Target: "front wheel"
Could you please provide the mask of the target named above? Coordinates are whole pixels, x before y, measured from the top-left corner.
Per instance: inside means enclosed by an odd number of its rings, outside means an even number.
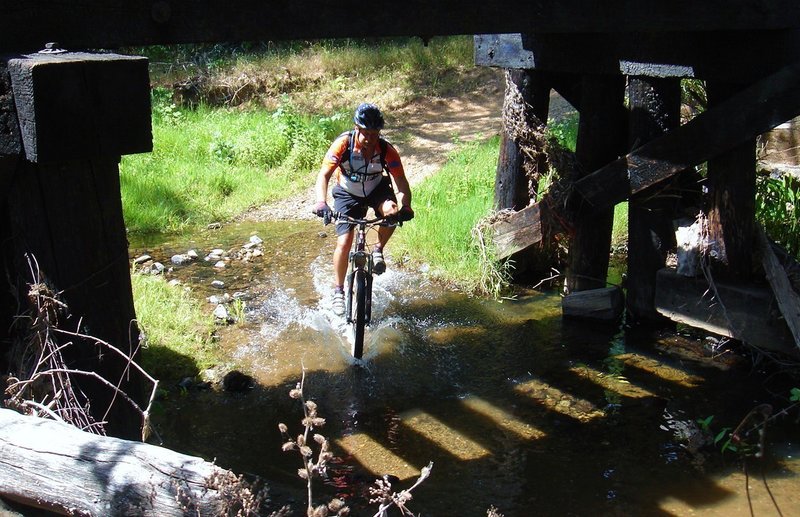
[[[362,270],[358,270],[353,273],[355,277],[353,282],[354,292],[353,317],[352,317],[354,328],[354,341],[352,355],[358,359],[362,359],[366,320],[367,302],[367,283],[366,272]]]

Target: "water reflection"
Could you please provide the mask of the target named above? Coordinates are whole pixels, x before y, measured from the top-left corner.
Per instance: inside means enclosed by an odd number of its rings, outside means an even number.
[[[375,281],[374,325],[368,333],[364,360],[356,364],[350,356],[346,327],[329,310],[332,239],[319,236],[320,227],[312,223],[274,223],[239,226],[163,246],[164,250],[143,246],[133,251],[169,256],[189,248],[236,247],[256,232],[264,241],[264,260],[216,271],[201,263],[172,271],[205,295],[210,278],[223,278],[228,289],[247,291],[247,324],[221,329],[220,342],[232,364],[256,377],[259,386],[247,394],[208,392],[172,393],[158,422],[166,446],[212,459],[224,466],[270,478],[279,500],[294,498],[297,509],[304,507],[303,483],[296,477],[298,457],[281,452],[278,421],[299,432],[300,406],[286,395],[306,368],[306,394],[315,400],[327,422],[323,433],[333,441],[339,458],[317,498],[339,495],[353,505],[356,515],[369,515],[367,488],[377,475],[392,474],[406,487],[429,461],[435,462],[432,476],[416,493],[410,508],[426,516],[483,515],[492,504],[508,517],[534,515],[630,515],[749,514],[741,465],[733,455],[722,461],[717,446],[691,448],[676,435],[677,424],[715,415],[715,422],[733,427],[757,403],[766,401],[762,379],[743,365],[722,370],[688,358],[664,354],[664,339],[601,327],[578,325],[561,319],[558,295],[524,292],[503,303],[473,298],[438,287],[412,272],[392,269]],[[795,477],[798,471],[797,426],[789,425],[784,436],[774,435],[765,465],[770,487],[786,516],[799,505]],[[752,490],[753,506],[768,514],[774,512],[767,492]]]

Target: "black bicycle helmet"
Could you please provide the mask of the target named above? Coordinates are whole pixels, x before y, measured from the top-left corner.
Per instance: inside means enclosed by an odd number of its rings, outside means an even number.
[[[353,118],[354,122],[359,128],[372,130],[374,129],[381,130],[384,126],[384,119],[380,110],[376,105],[369,103],[361,103],[358,107]]]

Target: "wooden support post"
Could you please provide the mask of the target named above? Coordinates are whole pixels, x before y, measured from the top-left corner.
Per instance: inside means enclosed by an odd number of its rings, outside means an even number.
[[[632,321],[665,322],[664,318],[654,308],[656,272],[665,266],[666,254],[675,241],[672,223],[676,197],[681,194],[664,181],[634,195],[629,199],[628,223],[627,290],[626,306]],[[678,79],[662,79],[639,76],[630,78],[628,87],[630,111],[629,145],[634,149],[680,125],[680,84]]]
[[[627,141],[624,101],[624,81],[623,77],[601,76],[585,76],[583,80],[580,117],[576,150],[577,159],[582,170],[588,173],[614,160],[624,153]],[[567,288],[569,292],[605,287],[608,267],[613,213],[613,206],[599,209],[583,202],[580,206],[575,222],[575,234],[570,244]]]
[[[709,190],[708,223],[709,238],[717,260],[712,261],[712,270],[723,279],[730,278],[742,282],[746,282],[753,278],[753,264],[752,253],[755,223],[755,195],[756,161],[755,138],[751,137],[726,152],[715,157],[707,162],[707,185]],[[729,98],[742,88],[729,84],[707,81],[708,104],[711,109]],[[719,267],[722,263],[727,267]]]
[[[508,209],[518,211],[527,207],[531,200],[531,186],[527,171],[531,164],[526,169],[525,160],[530,160],[521,148],[512,128],[506,125],[520,122],[505,120],[509,113],[524,114],[525,124],[529,127],[535,127],[547,122],[549,107],[550,82],[546,74],[530,70],[508,70],[506,74],[506,92],[504,104],[504,126],[496,175],[495,190],[495,208],[499,210]],[[521,250],[508,257],[513,262],[512,279],[518,282],[535,281],[535,277],[540,276],[538,270],[540,251],[536,247]],[[544,171],[547,166],[546,157],[542,152],[537,158],[536,171]],[[519,102],[520,106],[508,106],[509,102]]]
[[[671,132],[648,143],[577,181],[575,187],[588,202],[597,207],[612,205],[691,166],[697,165],[713,158],[800,114],[800,89],[796,87],[800,80],[800,63],[793,63],[739,92]]]
[[[516,141],[505,127],[502,136],[495,185],[495,206],[498,210],[509,209],[517,211],[526,207],[529,203],[530,199],[527,176],[523,168],[524,157]],[[527,104],[533,105],[534,97],[538,99],[539,95],[534,96],[534,92],[538,89],[544,90],[541,80],[537,81],[535,73],[529,70],[507,70],[505,102],[509,102],[511,98],[516,98]],[[545,103],[535,115],[544,122],[549,108],[549,103]],[[516,90],[519,95],[514,95],[512,90]],[[541,119],[542,110],[544,115]]]
[[[8,66],[24,154],[12,172],[3,201],[7,209],[1,222],[10,238],[4,246],[10,276],[16,282],[20,300],[26,300],[29,283],[44,281],[68,307],[70,317],[57,322],[61,330],[88,334],[138,358],[139,344],[131,288],[126,233],[122,214],[118,162],[121,154],[149,151],[152,147],[147,59],[107,54],[65,54],[32,55],[10,60]],[[73,368],[95,372],[130,395],[136,402],[143,402],[142,384],[123,360],[97,346],[95,341],[61,336],[57,342],[73,341],[73,346],[64,352]],[[74,379],[91,401],[91,409],[96,420],[108,419],[107,432],[121,437],[141,437],[141,416],[99,382],[88,377]],[[36,261],[32,272],[29,257]],[[114,399],[110,413],[105,413]]]

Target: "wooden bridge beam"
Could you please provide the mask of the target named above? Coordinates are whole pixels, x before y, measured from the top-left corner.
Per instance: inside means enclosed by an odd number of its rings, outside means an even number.
[[[3,154],[0,162],[14,165],[3,173],[6,188],[2,192],[0,220],[4,242],[3,250],[8,276],[17,283],[18,299],[25,304],[29,284],[42,280],[67,306],[70,314],[56,323],[62,331],[87,333],[137,357],[139,344],[131,289],[127,242],[120,195],[118,162],[121,154],[152,149],[147,60],[112,54],[23,56],[8,61],[6,83],[12,86],[14,117],[19,120],[20,131],[0,134],[0,149],[17,149],[19,154]],[[114,354],[106,353],[92,340],[64,337],[58,343],[74,342],[65,353],[75,368],[97,373],[141,402],[142,386],[134,374],[122,374],[129,366]],[[109,419],[108,433],[132,438],[140,436],[141,417],[118,397]],[[114,393],[89,377],[75,380],[91,398],[95,419],[102,419]],[[6,311],[18,309],[5,302],[0,305]]]
[[[576,182],[575,187],[585,200],[596,207],[611,206],[683,170],[707,161],[800,114],[800,63],[795,63],[737,93],[676,129],[611,162]]]
[[[707,207],[709,239],[715,252],[712,256],[716,259],[711,262],[715,275],[722,279],[735,279],[740,282],[747,282],[753,278],[753,245],[755,234],[756,148],[756,137],[754,135],[729,150],[709,160],[707,164],[707,182],[709,203]],[[709,109],[719,105],[742,88],[741,85],[708,81],[706,89]]]
[[[40,0],[28,2],[18,0],[3,2],[0,20],[0,50],[30,51],[42,48],[46,42],[56,41],[71,49],[116,48],[120,46],[185,43],[286,40],[353,37],[352,27],[346,23],[330,23],[360,9],[360,1],[332,2],[325,0],[286,1],[266,0],[99,0]],[[410,36],[536,32],[565,33],[569,34],[633,32],[775,30],[800,27],[800,5],[794,0],[753,1],[749,0],[640,0],[633,2],[626,0],[545,0],[536,2],[511,0],[411,0],[403,1],[373,0],[368,11],[361,14],[358,35],[365,37]]]
[[[718,32],[698,30],[693,32],[636,32],[560,34],[539,33],[505,34],[483,34],[475,36],[475,62],[482,66],[528,69],[554,73],[590,74],[685,78],[696,78],[721,81],[751,83],[767,75],[775,73],[788,63],[800,60],[800,30],[758,30],[754,27],[749,30]]]
[[[581,170],[592,171],[625,152],[627,140],[624,100],[624,78],[608,76],[584,76],[581,91],[581,108],[576,149],[576,156]],[[575,233],[570,243],[567,279],[567,291],[572,292],[605,287],[609,260],[609,252],[614,211],[612,206],[596,207],[574,199],[579,205],[574,223]]]
[[[663,322],[664,318],[656,311],[654,303],[656,276],[657,271],[665,266],[667,252],[674,247],[674,233],[672,225],[676,205],[675,198],[682,194],[668,185],[658,184],[632,196],[629,201],[628,216],[627,292],[626,305],[632,322]],[[628,86],[630,113],[629,139],[631,147],[635,148],[679,126],[681,96],[679,79],[639,77],[630,77]]]

